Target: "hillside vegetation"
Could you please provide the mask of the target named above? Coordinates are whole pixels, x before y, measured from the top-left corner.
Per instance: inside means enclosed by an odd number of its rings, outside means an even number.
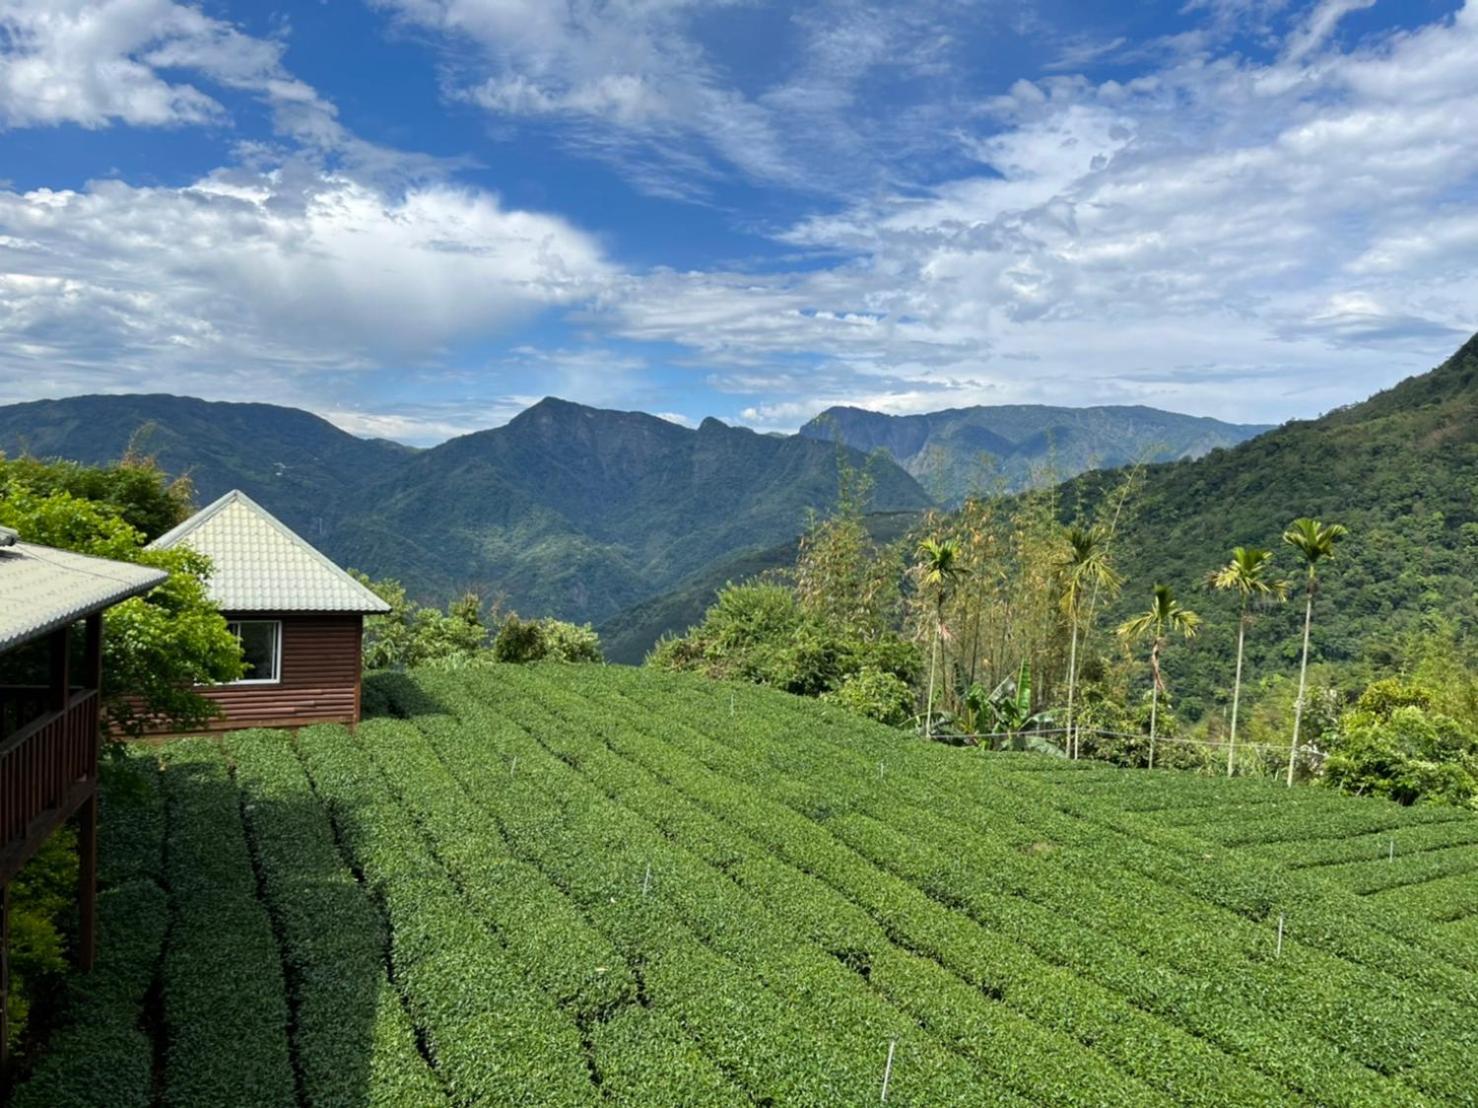
[[[535,405],[504,426],[463,436],[423,452],[357,438],[306,412],[266,405],[227,404],[164,396],[95,396],[0,407],[0,450],[95,464],[115,462],[142,427],[140,446],[172,474],[191,476],[202,504],[235,487],[245,491],[336,560],[377,578],[398,577],[415,599],[442,603],[468,590],[528,615],[600,621],[666,590],[717,561],[784,543],[799,534],[810,510],[826,511],[836,500],[838,455],[861,466],[862,454],[812,439],[763,435],[708,419],[696,430],[641,413],[603,411],[550,398]],[[877,508],[919,510],[931,502],[911,476],[881,457],[872,463]]]
[[[1290,520],[1300,516],[1340,521],[1350,534],[1321,576],[1315,658],[1380,671],[1398,660],[1402,635],[1443,619],[1467,634],[1478,630],[1478,339],[1477,335],[1437,369],[1321,419],[1290,423],[1249,442],[1198,460],[1150,468],[1113,547],[1119,571],[1138,584],[1163,580],[1189,595],[1237,544],[1279,548],[1274,561],[1301,588],[1294,559],[1278,539]],[[1236,630],[1234,600],[1201,594],[1193,602],[1209,620],[1206,632],[1180,655],[1177,683],[1189,714],[1199,715],[1229,701],[1229,667]],[[1298,602],[1262,611],[1247,644],[1250,673],[1292,672],[1297,664],[1304,608]],[[1090,510],[1113,490],[1116,475],[1086,475],[1064,499],[1065,511]],[[1137,607],[1140,589],[1127,592],[1116,616]]]
[[[800,428],[800,435],[839,442],[869,453],[880,449],[900,464],[942,502],[956,504],[968,494],[1016,490],[1072,477],[1087,470],[1199,457],[1216,448],[1232,446],[1271,429],[1268,425],[1235,424],[1140,406],[1059,407],[1042,405],[989,405],[910,415],[894,415],[848,407],[831,407]]]
[[[131,749],[105,780],[101,963],[72,986],[72,1016],[14,1105],[117,1104],[223,1105],[250,1088],[253,1104],[878,1104],[930,1105],[1475,1104],[1471,1057],[1478,1044],[1477,819],[1454,808],[1410,808],[1245,780],[1219,782],[914,743],[819,703],[756,688],[618,667],[477,667],[370,678],[365,691],[373,716],[358,728],[242,733]]]

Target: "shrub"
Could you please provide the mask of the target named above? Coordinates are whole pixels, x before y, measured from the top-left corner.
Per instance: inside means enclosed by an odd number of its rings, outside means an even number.
[[[1449,717],[1429,711],[1415,703],[1398,704],[1401,697],[1373,686],[1361,700],[1361,704],[1372,703],[1384,709],[1395,703],[1388,711],[1360,710],[1347,713],[1332,741],[1322,776],[1325,783],[1343,791],[1387,797],[1405,805],[1428,800],[1471,806],[1478,797],[1478,739]]]
[[[912,718],[915,698],[911,687],[897,676],[866,664],[855,673],[847,675],[834,691],[823,694],[822,699],[829,700],[854,713],[891,726],[904,726]]]
[[[521,620],[516,613],[509,616],[500,629],[492,647],[493,659],[500,662],[523,663],[542,661],[573,663],[598,663],[603,661],[598,635],[590,624],[580,625],[553,619]]]

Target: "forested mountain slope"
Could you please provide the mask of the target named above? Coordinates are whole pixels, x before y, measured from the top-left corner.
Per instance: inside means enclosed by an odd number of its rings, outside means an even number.
[[[303,411],[265,405],[222,404],[167,396],[93,396],[0,408],[0,450],[100,463],[116,460],[140,428],[149,428],[141,443],[169,473],[191,475],[203,503],[232,487],[242,488],[340,562],[379,576],[398,576],[419,598],[441,600],[468,587],[528,614],[596,621],[668,589],[708,565],[788,541],[803,529],[809,509],[825,510],[837,497],[838,449],[853,466],[871,466],[874,503],[881,509],[921,509],[930,500],[914,480],[894,464],[814,439],[762,435],[707,419],[696,431],[643,413],[614,412],[547,398],[499,428],[469,434],[424,451],[356,438]]]
[[[60,457],[94,466],[116,462],[131,445],[156,457],[166,473],[190,476],[202,505],[235,488],[240,488],[315,542],[330,536],[340,514],[360,508],[351,493],[378,472],[399,466],[416,451],[397,443],[359,438],[308,412],[280,405],[216,402],[164,394],[92,395],[0,406],[0,450],[12,457],[25,452],[41,458]]]
[[[1242,425],[1139,406],[1062,407],[1038,405],[981,406],[902,416],[845,407],[831,407],[801,428],[801,435],[842,442],[866,452],[884,450],[942,501],[955,502],[970,492],[994,491],[998,484],[1012,492],[1046,480],[1068,478],[1090,469],[1111,468],[1139,461],[1163,461],[1198,457],[1215,448],[1234,445],[1270,429],[1265,425]]]
[[[336,541],[342,558],[447,590],[468,583],[504,591],[513,605],[570,618],[598,620],[666,589],[698,569],[741,550],[774,545],[800,533],[810,509],[827,507],[837,496],[837,447],[812,440],[762,435],[707,419],[696,431],[641,413],[605,412],[553,399],[540,402],[503,427],[461,437],[420,455],[364,492],[374,510],[345,525]],[[854,451],[844,451],[853,465],[871,464],[876,479],[874,502],[882,509],[922,508],[929,500],[913,479],[885,459],[870,463]]]
[[[1304,581],[1280,535],[1294,517],[1307,516],[1345,523],[1352,532],[1324,572],[1315,618],[1315,658],[1387,660],[1402,631],[1433,617],[1449,618],[1470,629],[1478,628],[1478,340],[1476,336],[1437,369],[1319,419],[1293,422],[1248,442],[1195,460],[1153,467],[1114,546],[1117,562],[1132,584],[1120,602],[1120,612],[1144,607],[1152,582],[1168,581],[1201,613],[1214,617],[1206,634],[1182,652],[1180,689],[1193,715],[1223,699],[1232,681],[1228,665],[1236,623],[1230,598],[1195,592],[1210,570],[1226,561],[1234,544],[1273,547],[1282,570],[1300,590]],[[1304,605],[1296,594],[1287,605],[1260,615],[1247,640],[1252,677],[1296,666]],[[1090,506],[1118,480],[1114,474],[1091,474],[1065,489],[1064,511]]]

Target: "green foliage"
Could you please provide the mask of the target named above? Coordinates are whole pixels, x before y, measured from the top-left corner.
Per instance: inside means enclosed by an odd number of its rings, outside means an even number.
[[[180,729],[198,728],[220,712],[212,702],[194,693],[191,686],[235,679],[241,674],[240,646],[206,593],[210,560],[182,546],[169,550],[144,550],[147,534],[128,521],[129,516],[153,515],[167,506],[179,514],[188,510],[157,469],[134,463],[101,473],[94,481],[80,467],[57,466],[63,477],[30,485],[26,476],[34,470],[46,478],[47,467],[21,466],[0,489],[0,524],[16,529],[25,541],[166,570],[170,578],[146,595],[117,604],[105,614],[103,649],[103,714],[109,725],[128,734],[140,734],[151,723],[163,719]],[[66,490],[67,483],[108,495],[108,499],[90,500]]]
[[[803,611],[794,591],[784,585],[759,583],[725,587],[702,622],[681,638],[664,640],[652,651],[647,664],[660,668],[696,671],[721,680],[736,680],[768,685],[801,695],[816,696],[839,689],[846,679],[868,667],[907,683],[918,679],[919,659],[916,647],[891,634],[866,641]]]
[[[366,669],[399,668],[429,661],[474,655],[485,646],[488,634],[482,615],[480,598],[469,593],[450,603],[445,611],[413,604],[401,583],[390,579],[374,581],[362,572],[350,570],[351,576],[370,589],[390,606],[390,612],[365,617],[362,662]]]
[[[1403,637],[1435,616],[1452,622],[1462,635],[1478,629],[1478,546],[1470,539],[1478,514],[1478,344],[1475,338],[1437,369],[1316,420],[1294,421],[1232,449],[1213,452],[1200,460],[1148,467],[1144,489],[1122,530],[1120,568],[1130,580],[1199,581],[1233,544],[1274,547],[1294,519],[1340,520],[1348,536],[1324,544],[1338,554],[1320,561],[1310,661],[1391,671],[1395,666]],[[1222,593],[1195,604],[1207,618],[1207,630],[1193,649],[1177,653],[1174,677],[1184,715],[1193,720],[1212,715],[1231,700],[1239,596]],[[1305,608],[1301,603],[1269,610],[1247,645],[1246,668],[1254,682],[1278,673],[1298,675]],[[1115,488],[1115,474],[1091,474],[1077,479],[1078,505],[1096,506]],[[1304,548],[1290,543],[1287,548],[1307,570]]]
[[[846,675],[834,690],[822,693],[821,697],[855,714],[891,726],[903,726],[909,722],[914,713],[915,695],[910,685],[895,674],[887,672],[873,665],[864,665],[857,671]]]
[[[414,1030],[385,971],[385,929],[375,907],[338,852],[330,819],[316,800],[290,739],[280,732],[254,731],[228,734],[226,744],[236,771],[235,781],[253,799],[243,809],[269,912],[284,947],[284,966],[294,1014],[292,1044],[304,1094],[310,1104],[445,1104],[439,1084],[417,1051]]]
[[[54,988],[56,980],[65,968],[63,925],[74,900],[77,872],[75,834],[68,828],[52,836],[26,865],[11,886],[10,944],[11,990],[7,998],[11,1044],[13,1050],[25,1041],[33,1004]]]
[[[1478,733],[1433,708],[1433,691],[1398,679],[1383,679],[1372,684],[1360,697],[1354,709],[1343,716],[1336,731],[1329,738],[1328,756],[1323,767],[1322,782],[1342,791],[1386,797],[1400,803],[1441,802],[1478,807]]]
[[[27,455],[8,459],[0,452],[0,488],[12,485],[26,488],[33,496],[44,499],[63,494],[75,501],[87,501],[105,506],[149,542],[194,512],[193,489],[188,477],[166,480],[154,460],[129,450],[123,456],[123,461],[110,464],[87,465],[65,460],[44,461]]]
[[[598,663],[603,660],[598,635],[588,623],[582,626],[549,618],[524,621],[513,612],[499,629],[492,648],[492,658],[498,662],[527,663],[541,661],[573,663]]]
[[[257,881],[242,822],[242,805],[226,764],[213,741],[184,738],[165,747],[162,778],[169,814],[165,872],[174,915],[162,967],[162,993],[167,1052],[164,1092],[167,1103],[182,1108],[204,1108],[233,1102],[245,1088],[259,1104],[289,1104],[296,1098],[288,1035],[289,1011],[282,962],[267,911],[258,899]]]
[[[121,751],[103,763],[97,961],[90,973],[47,983],[60,1023],[47,1041],[44,1052],[9,1101],[13,1108],[90,1108],[100,1102],[100,1090],[107,1090],[107,1103],[125,1108],[146,1108],[155,1102],[152,1043],[141,1029],[145,996],[154,980],[168,919],[168,905],[160,885],[164,818],[153,754]]]

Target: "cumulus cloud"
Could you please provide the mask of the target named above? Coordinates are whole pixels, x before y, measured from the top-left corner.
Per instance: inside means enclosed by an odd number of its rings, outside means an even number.
[[[244,363],[288,370],[322,370],[433,360],[454,343],[494,333],[549,306],[567,304],[592,293],[608,269],[596,242],[557,217],[507,209],[491,194],[439,184],[419,185],[398,195],[310,166],[288,166],[263,174],[225,170],[180,189],[135,187],[119,182],[98,182],[83,191],[0,192],[0,368],[16,375],[87,363],[131,368],[138,375],[218,368],[225,376]]]

